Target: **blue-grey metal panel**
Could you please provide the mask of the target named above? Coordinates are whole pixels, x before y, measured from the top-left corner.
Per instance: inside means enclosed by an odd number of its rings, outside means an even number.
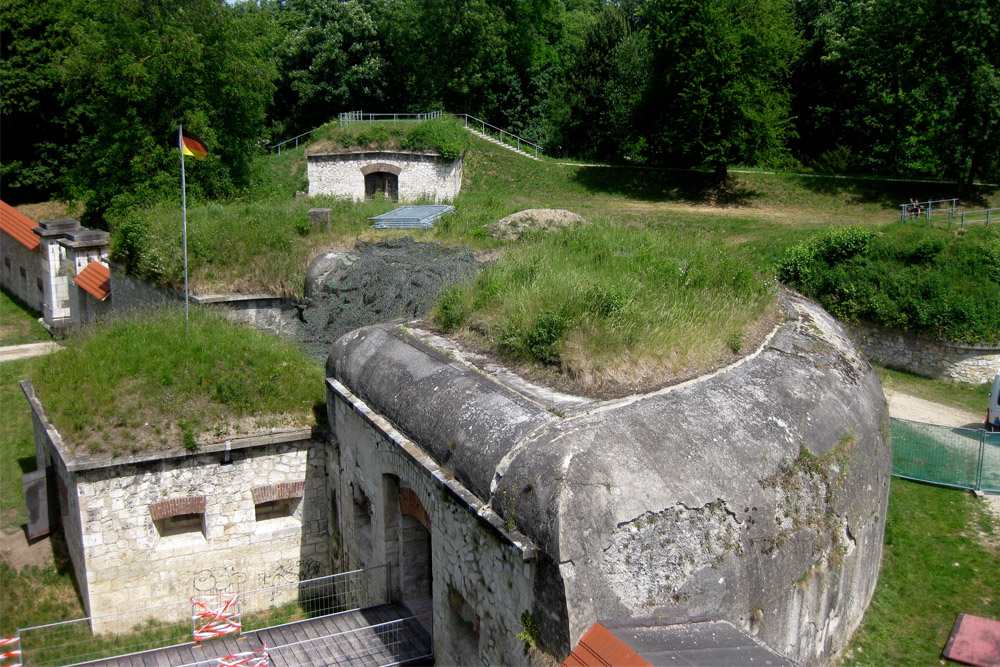
[[[367,218],[374,222],[374,229],[423,229],[432,227],[434,223],[444,215],[455,211],[455,207],[450,205],[407,205],[377,216]]]

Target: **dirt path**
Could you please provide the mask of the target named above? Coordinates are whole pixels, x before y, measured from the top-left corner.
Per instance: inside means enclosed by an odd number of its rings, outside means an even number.
[[[954,427],[983,428],[984,414],[977,414],[971,411],[954,408],[886,388],[885,392],[889,407],[890,415],[896,418]]]

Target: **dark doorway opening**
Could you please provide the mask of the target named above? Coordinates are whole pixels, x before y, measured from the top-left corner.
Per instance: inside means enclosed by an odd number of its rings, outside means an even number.
[[[376,192],[380,192],[387,198],[394,202],[398,201],[398,176],[389,172],[384,172],[380,171],[365,175],[365,193],[366,199],[373,199]]]

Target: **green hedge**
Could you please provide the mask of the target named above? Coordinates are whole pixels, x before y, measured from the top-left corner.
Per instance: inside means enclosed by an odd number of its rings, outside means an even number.
[[[878,230],[860,227],[833,228],[807,242],[787,249],[779,264],[778,276],[781,281],[818,300],[838,318],[849,321],[866,320],[888,327],[902,329],[919,336],[969,343],[994,344],[1000,342],[1000,227],[980,227],[957,231],[939,229],[912,222],[901,222]]]

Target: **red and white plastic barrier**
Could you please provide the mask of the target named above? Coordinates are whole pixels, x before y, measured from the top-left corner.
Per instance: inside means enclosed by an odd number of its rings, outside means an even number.
[[[218,665],[215,667],[267,667],[270,665],[268,653],[265,646],[261,650],[250,651],[226,656],[218,659]]]
[[[19,637],[13,637],[9,638],[0,638],[0,663],[4,663],[2,667],[21,667],[20,659],[22,655],[22,651],[18,648],[19,644]],[[17,662],[9,663],[5,663],[4,661],[13,658]]]
[[[241,631],[241,623],[239,607],[239,593],[234,594],[221,594],[191,597],[191,602],[194,608],[192,619],[194,641],[198,642]]]

